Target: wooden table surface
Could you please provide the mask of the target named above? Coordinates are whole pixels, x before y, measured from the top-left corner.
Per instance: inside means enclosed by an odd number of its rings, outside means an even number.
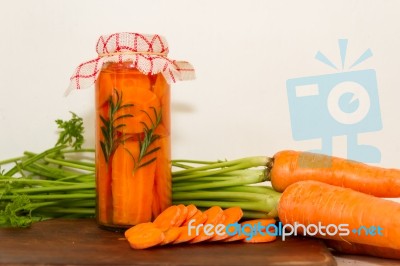
[[[132,250],[127,241],[123,238],[123,234],[103,230],[98,228],[94,220],[88,219],[73,220],[63,219],[55,219],[34,224],[31,228],[23,229],[0,229],[0,265],[231,265],[296,265],[319,266],[337,265],[330,252],[326,248],[323,243],[317,240],[304,238],[291,238],[285,241],[278,240],[271,243],[256,244],[234,243],[211,243],[171,245],[145,250]]]

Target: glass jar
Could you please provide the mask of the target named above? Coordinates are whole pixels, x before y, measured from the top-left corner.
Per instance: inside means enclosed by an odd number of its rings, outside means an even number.
[[[103,228],[115,230],[124,229],[139,223],[152,221],[158,214],[171,205],[172,186],[171,181],[171,143],[170,132],[171,128],[170,99],[170,83],[179,80],[187,80],[194,79],[194,70],[190,63],[183,61],[177,61],[167,58],[168,44],[162,36],[124,32],[108,35],[104,35],[99,38],[96,48],[98,54],[97,58],[80,64],[76,69],[72,77],[68,90],[87,87],[95,83],[95,100],[96,184],[97,193],[96,209],[97,223]]]
[[[170,108],[170,87],[161,73],[154,75],[144,74],[137,70],[132,62],[124,62],[120,63],[108,63],[104,64],[96,81],[95,103],[96,111],[96,164],[97,200],[97,220],[100,225],[107,227],[125,227],[149,221],[171,204],[171,173]]]

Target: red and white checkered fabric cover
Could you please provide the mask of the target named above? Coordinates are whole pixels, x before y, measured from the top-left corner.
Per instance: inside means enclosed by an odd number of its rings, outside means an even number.
[[[74,89],[79,89],[88,87],[93,85],[99,74],[103,64],[107,62],[119,62],[132,61],[138,70],[145,74],[155,74],[162,73],[168,83],[180,80],[189,80],[195,78],[195,72],[193,67],[189,62],[172,60],[167,58],[169,49],[167,41],[162,36],[156,35],[149,35],[134,33],[124,32],[101,36],[97,42],[96,49],[98,57],[92,60],[83,63],[78,66],[70,79],[70,84],[66,92],[68,92]]]

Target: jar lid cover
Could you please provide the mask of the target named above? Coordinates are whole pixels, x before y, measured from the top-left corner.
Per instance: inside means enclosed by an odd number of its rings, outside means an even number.
[[[178,80],[190,80],[195,78],[195,72],[193,67],[189,62],[172,60],[167,57],[169,49],[168,44],[165,38],[159,35],[153,35],[125,32],[101,36],[97,42],[96,49],[98,57],[89,61],[80,64],[76,69],[70,79],[70,84],[67,90],[67,93],[74,89],[79,89],[88,87],[94,84],[104,63],[109,62],[121,62],[132,61],[136,68],[144,74],[155,74],[162,73],[168,83],[175,82]]]

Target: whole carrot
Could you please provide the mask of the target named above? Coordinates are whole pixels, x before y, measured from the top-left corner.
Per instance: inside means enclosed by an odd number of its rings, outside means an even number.
[[[400,169],[389,169],[373,166],[358,162],[336,157],[313,153],[286,150],[276,153],[273,159],[270,175],[271,182],[274,189],[280,192],[284,191],[290,184],[303,180],[315,180],[333,185],[345,187],[379,197],[400,197]]]
[[[286,231],[286,235],[292,234],[314,236],[321,238],[345,241],[400,250],[400,203],[376,197],[346,188],[331,185],[316,181],[308,180],[295,183],[286,188],[284,192],[280,193],[267,189],[249,190],[247,186],[241,189],[250,192],[225,191],[205,190],[198,192],[188,190],[183,192],[174,193],[174,204],[194,204],[199,207],[220,206],[224,208],[235,206],[242,208],[245,217],[278,217],[285,229],[291,229],[292,233]],[[250,211],[251,215],[246,214]]]
[[[400,197],[400,169],[392,169],[379,167],[341,158],[314,153],[288,150],[284,150],[275,154],[272,158],[265,156],[256,156],[227,161],[208,162],[192,160],[174,160],[173,165],[180,167],[186,163],[201,165],[173,172],[173,179],[174,185],[179,183],[182,184],[183,188],[176,186],[175,191],[183,191],[188,181],[195,181],[207,177],[216,177],[225,182],[227,180],[227,176],[243,178],[247,176],[250,183],[255,182],[250,180],[250,175],[251,171],[244,172],[257,167],[266,172],[265,181],[271,181],[272,186],[276,191],[281,192],[285,190],[288,186],[296,182],[306,180],[313,180],[337,186],[345,187],[368,194],[379,197],[392,198]]]
[[[395,202],[375,197],[346,188],[339,187],[315,181],[301,181],[291,185],[285,189],[280,198],[278,205],[278,212],[280,220],[284,224],[290,224],[294,226],[297,224],[303,224],[307,229],[318,237],[323,238],[337,240],[343,240],[349,242],[389,248],[400,250],[400,230],[399,226],[400,216],[400,204]],[[297,232],[301,234],[305,231],[300,225]],[[315,225],[319,225],[322,230],[316,230]]]

